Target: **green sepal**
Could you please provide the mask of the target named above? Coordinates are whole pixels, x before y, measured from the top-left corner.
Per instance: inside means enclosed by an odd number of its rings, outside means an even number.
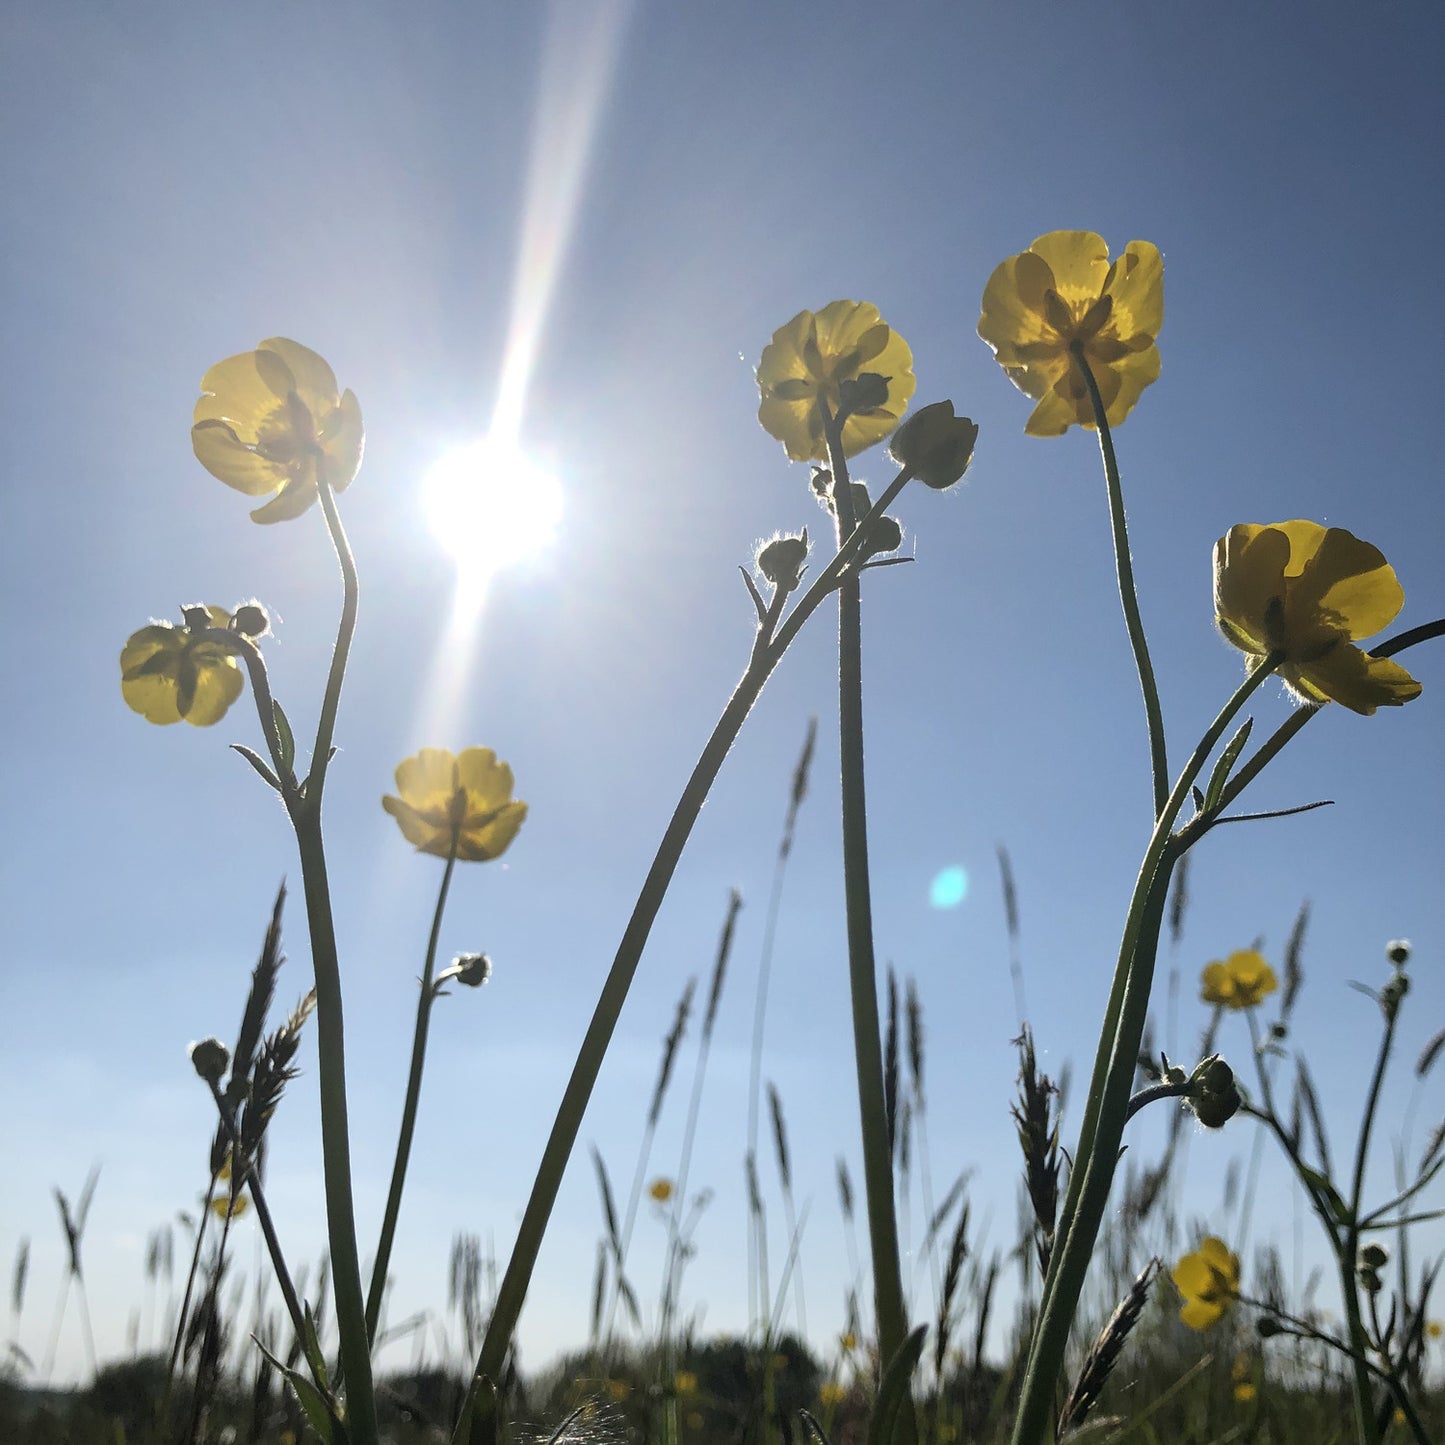
[[[912,1409],[911,1380],[921,1357],[927,1332],[926,1325],[919,1325],[908,1336],[884,1371],[869,1422],[866,1445],[892,1445],[900,1437],[898,1426],[902,1409]]]

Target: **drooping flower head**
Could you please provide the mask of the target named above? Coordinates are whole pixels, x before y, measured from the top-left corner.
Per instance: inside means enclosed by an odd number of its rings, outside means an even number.
[[[1353,643],[1386,627],[1402,608],[1405,596],[1395,573],[1378,549],[1340,528],[1326,528],[1309,520],[1294,520],[1275,524],[1235,526],[1214,545],[1214,588],[1216,619],[1226,639],[1256,662],[1277,649],[1285,656],[1278,674],[1303,699],[1314,704],[1333,700],[1360,714],[1373,714],[1378,706],[1399,706],[1420,695],[1421,687],[1408,671],[1391,659],[1371,657]]]
[[[904,339],[882,322],[878,308],[870,303],[838,299],[816,313],[804,310],[776,331],[762,355],[756,374],[761,396],[758,418],[766,431],[783,443],[790,460],[828,460],[821,402],[835,415],[842,405],[847,386],[871,375],[883,383],[858,400],[869,403],[851,408],[842,430],[843,453],[850,457],[880,441],[895,428],[916,388],[911,351]]]
[[[1122,424],[1145,388],[1161,374],[1156,340],[1163,321],[1162,256],[1152,243],[1133,240],[1111,264],[1105,240],[1090,231],[1054,231],[1035,240],[1030,249],[999,264],[986,284],[978,330],[1013,383],[1038,402],[1024,430],[1032,436],[1061,436],[1072,423],[1091,429],[1096,426],[1091,398],[1076,352],[1083,354],[1094,377],[1110,427]]]
[[[184,623],[155,622],[129,636],[120,656],[122,696],[129,707],[156,725],[167,725],[183,720],[198,726],[210,726],[221,719],[243,690],[244,675],[233,650],[225,642],[207,637],[208,629],[227,629],[232,621],[231,614],[220,606],[194,606],[183,608]]]
[[[1201,997],[1204,1002],[1236,1010],[1243,1010],[1257,1006],[1278,988],[1276,975],[1267,961],[1256,950],[1241,950],[1231,953],[1225,960],[1207,963],[1201,974]]]
[[[446,858],[451,854],[455,831],[457,859],[482,862],[500,856],[507,849],[527,815],[527,803],[512,799],[513,775],[509,765],[498,761],[492,749],[473,747],[454,755],[447,750],[426,748],[399,764],[394,775],[400,796],[385,795],[381,801],[386,811],[395,817],[404,836],[422,852]]]
[[[192,441],[196,456],[215,477],[249,496],[272,496],[272,500],[250,514],[257,523],[270,523],[297,517],[317,499],[318,477],[323,477],[335,492],[344,489],[358,472],[365,442],[359,403],[350,389],[340,396],[333,370],[321,356],[293,341],[279,337],[262,341],[256,350],[227,358],[207,370],[193,416]]]
[[[1170,1275],[1184,1301],[1180,1314],[1181,1321],[1192,1329],[1203,1331],[1217,1323],[1239,1296],[1240,1271],[1239,1260],[1220,1239],[1210,1236],[1201,1241],[1198,1251],[1182,1256]]]

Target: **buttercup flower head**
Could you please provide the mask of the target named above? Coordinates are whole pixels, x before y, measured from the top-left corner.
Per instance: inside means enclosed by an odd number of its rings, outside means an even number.
[[[1161,364],[1156,339],[1163,322],[1162,256],[1153,244],[1135,240],[1111,264],[1104,239],[1090,231],[1054,231],[1035,240],[1029,250],[1006,260],[995,269],[984,291],[978,332],[1016,386],[1038,402],[1025,428],[1027,435],[1061,436],[1072,423],[1094,429],[1096,422],[1088,387],[1077,357],[1084,356],[1095,379],[1110,427],[1122,424],[1145,387],[1158,378]]]
[[[445,858],[451,854],[455,832],[457,859],[482,862],[500,856],[509,846],[527,815],[527,803],[512,800],[513,776],[509,765],[498,761],[492,749],[474,747],[455,755],[444,749],[424,749],[398,766],[394,775],[400,796],[385,795],[381,804],[395,818],[405,837],[420,851]]]
[[[128,706],[156,725],[167,725],[183,720],[198,726],[209,726],[219,721],[243,690],[244,677],[236,656],[225,642],[208,639],[207,629],[228,629],[232,615],[220,607],[194,606],[183,609],[184,625],[157,621],[131,635],[120,656],[122,694]]]
[[[1420,695],[1421,685],[1392,659],[1371,657],[1353,643],[1386,627],[1402,608],[1405,596],[1395,573],[1378,549],[1341,528],[1327,528],[1304,519],[1271,524],[1235,526],[1214,545],[1214,592],[1217,623],[1227,640],[1256,661],[1277,650],[1285,655],[1279,675],[1303,699],[1314,704],[1333,700],[1360,714],[1373,714],[1378,706],[1399,706]]]
[[[674,1191],[674,1186],[671,1180],[664,1177],[660,1177],[653,1180],[648,1187],[648,1194],[655,1202],[664,1203],[671,1199]]]
[[[1276,975],[1261,954],[1253,950],[1242,950],[1231,953],[1224,961],[1213,961],[1206,965],[1201,975],[1201,997],[1204,1002],[1236,1010],[1242,1010],[1255,1007],[1278,988]]]
[[[847,391],[854,401],[841,432],[844,454],[849,457],[879,442],[895,428],[915,389],[911,351],[904,339],[882,322],[876,305],[839,299],[816,313],[804,310],[776,332],[763,353],[756,374],[761,396],[758,418],[766,431],[783,443],[791,460],[828,460],[821,402],[836,416]],[[868,383],[849,390],[861,377],[878,377],[883,385]]]
[[[1220,1239],[1210,1236],[1202,1241],[1197,1252],[1186,1254],[1174,1267],[1171,1277],[1184,1301],[1180,1314],[1181,1321],[1192,1329],[1203,1331],[1210,1328],[1222,1318],[1239,1294],[1240,1267],[1238,1259]]]
[[[256,523],[270,523],[297,517],[317,499],[319,477],[338,492],[348,485],[360,467],[365,440],[359,404],[350,390],[339,396],[333,370],[322,357],[293,341],[278,337],[263,341],[256,350],[229,357],[207,370],[193,416],[192,441],[196,456],[215,477],[249,496],[272,496],[272,500],[250,514]]]

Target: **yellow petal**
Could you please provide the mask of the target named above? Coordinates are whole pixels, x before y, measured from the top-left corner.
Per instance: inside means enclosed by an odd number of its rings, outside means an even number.
[[[977,330],[980,337],[992,347],[1000,363],[1007,367],[1018,362],[1017,348],[1028,345],[1055,351],[1062,357],[1066,345],[1045,319],[1043,295],[1053,284],[1053,276],[1046,263],[1029,252],[1008,259],[995,268],[985,288]]]
[[[1190,1253],[1182,1257],[1171,1272],[1172,1281],[1181,1294],[1187,1297],[1197,1297],[1210,1293],[1214,1280],[1212,1272],[1203,1256],[1198,1253]]]
[[[303,514],[318,500],[318,492],[314,481],[290,480],[270,502],[254,510],[249,514],[253,522],[265,525],[293,519]]]
[[[1056,387],[1048,392],[1039,402],[1026,423],[1025,431],[1027,435],[1046,437],[1063,435],[1071,424],[1085,424],[1092,416],[1092,412],[1083,410],[1078,401],[1066,395]]]
[[[1232,528],[1216,545],[1214,586],[1216,614],[1222,625],[1227,621],[1233,630],[1229,637],[1238,647],[1240,635],[1257,645],[1252,650],[1262,656],[1269,651],[1269,641],[1265,635],[1265,619],[1272,600],[1284,597],[1284,570],[1291,553],[1290,537],[1279,527],[1244,524]]]
[[[458,788],[456,774],[456,760],[448,750],[424,747],[415,755],[404,760],[396,767],[395,778],[398,791],[412,806],[420,806],[437,798],[448,799]]]
[[[229,422],[244,443],[255,444],[260,426],[285,400],[291,385],[290,373],[277,357],[246,352],[225,359],[211,367],[202,378],[201,387],[203,394],[194,407],[193,421],[224,420]]]
[[[1281,669],[1281,675],[1313,701],[1332,700],[1361,715],[1372,715],[1379,706],[1400,706],[1419,696],[1422,690],[1421,683],[1393,659],[1371,657],[1354,645],[1342,641],[1323,658],[1309,664]]]
[[[1201,1242],[1198,1253],[1216,1276],[1216,1285],[1224,1286],[1232,1292],[1237,1290],[1239,1275],[1239,1260],[1218,1237],[1208,1236]]]
[[[1326,626],[1345,632],[1353,641],[1368,637],[1388,626],[1404,605],[1404,593],[1394,571],[1377,548],[1339,527],[1325,530],[1311,554],[1305,558],[1287,598],[1286,619],[1288,624],[1296,614],[1323,613]],[[1298,527],[1299,523],[1283,524],[1285,530]],[[1293,566],[1294,537],[1291,533]]]
[[[417,810],[401,799],[388,795],[383,797],[382,804],[385,810],[395,818],[406,840],[422,851],[436,852],[442,838],[441,830],[422,816]],[[451,832],[448,828],[444,846],[441,850],[443,857],[449,849]]]
[[[469,805],[488,810],[494,809],[511,798],[513,787],[513,773],[508,765],[497,761],[495,753],[489,748],[473,747],[464,749],[455,759],[455,775],[458,785],[466,789]]]
[[[1218,1005],[1228,1005],[1233,997],[1233,979],[1230,971],[1223,962],[1215,961],[1206,965],[1201,974],[1201,996],[1203,1001]]]
[[[1163,261],[1158,248],[1149,242],[1135,240],[1130,243],[1111,269],[1105,292],[1113,298],[1111,326],[1119,337],[1127,338],[1139,335],[1157,337],[1163,323]]]
[[[328,363],[315,352],[287,338],[277,337],[261,341],[257,352],[272,354],[280,358],[290,375],[292,385],[300,398],[315,418],[338,405],[338,387],[334,373]]]
[[[347,389],[337,406],[322,420],[319,430],[319,438],[327,460],[327,480],[335,491],[342,491],[355,476],[360,467],[364,449],[364,432],[359,404],[353,392]]]
[[[198,421],[192,429],[193,450],[198,460],[217,478],[247,495],[258,496],[274,493],[284,486],[288,479],[287,471],[245,447],[231,425],[218,419]]]
[[[234,658],[229,658],[198,667],[194,692],[191,700],[183,715],[186,721],[197,726],[209,726],[219,721],[243,690],[244,678],[239,665]]]
[[[1046,262],[1054,276],[1054,288],[1067,303],[1090,303],[1101,295],[1110,270],[1107,244],[1099,234],[1088,231],[1055,231],[1036,239],[1028,249]]]
[[[1146,350],[1130,354],[1107,368],[1105,375],[1111,378],[1109,388],[1114,392],[1111,398],[1101,383],[1100,390],[1104,394],[1106,417],[1111,427],[1121,425],[1136,404],[1144,388],[1158,379],[1161,368],[1161,358],[1157,347],[1151,346]],[[1093,425],[1092,408],[1086,425]]]
[[[486,825],[479,828],[464,826],[458,842],[458,858],[470,861],[485,861],[500,856],[511,844],[526,817],[528,809],[526,802],[507,802],[495,811]]]
[[[878,307],[872,303],[838,300],[828,304],[815,315],[817,348],[825,358],[839,358],[854,350],[881,321]],[[869,358],[878,354],[877,341],[881,339],[875,336]],[[869,371],[882,371],[881,367],[869,364],[862,368]]]
[[[1203,1331],[1209,1329],[1221,1319],[1226,1308],[1222,1303],[1197,1299],[1191,1299],[1181,1308],[1180,1319],[1187,1326],[1197,1331]]]
[[[786,324],[775,331],[770,343],[763,351],[756,374],[759,387],[766,391],[786,379],[807,377],[808,373],[802,359],[802,346],[811,331],[814,319],[813,313],[805,310],[800,312]]]

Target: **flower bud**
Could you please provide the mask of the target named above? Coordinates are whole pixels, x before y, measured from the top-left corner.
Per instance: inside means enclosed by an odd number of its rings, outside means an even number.
[[[233,631],[250,638],[257,639],[268,634],[270,630],[269,616],[265,608],[259,602],[253,601],[239,606],[232,617],[231,627]]]
[[[230,1062],[230,1051],[218,1038],[211,1037],[192,1044],[189,1049],[189,1057],[198,1076],[209,1084],[218,1085],[225,1074]]]
[[[1235,1081],[1232,1068],[1216,1054],[1201,1062],[1190,1077],[1190,1091],[1186,1097],[1189,1105],[1202,1125],[1209,1128],[1220,1128],[1237,1112],[1242,1102]]]
[[[1385,1248],[1377,1243],[1370,1243],[1362,1247],[1359,1252],[1359,1264],[1362,1269],[1371,1269],[1378,1270],[1384,1267],[1388,1262],[1389,1257],[1388,1252]]]
[[[1357,1271],[1361,1286],[1366,1292],[1373,1295],[1379,1292],[1383,1287],[1383,1282],[1378,1272],[1374,1268],[1362,1267]]]
[[[921,408],[896,431],[889,445],[889,453],[895,461],[932,489],[947,489],[961,479],[971,461],[979,429],[970,418],[955,416],[952,401],[942,401]]]
[[[799,585],[806,563],[809,546],[806,528],[799,536],[778,536],[759,547],[756,559],[757,570],[773,587],[784,594],[793,592]]]
[[[1386,949],[1387,957],[1396,968],[1403,968],[1408,961],[1411,953],[1411,945],[1408,940],[1400,939],[1389,942]]]
[[[901,526],[895,518],[884,514],[869,528],[863,553],[864,559],[897,551],[902,546],[903,538]]]
[[[480,953],[458,955],[453,961],[454,976],[460,983],[472,987],[479,987],[489,981],[492,970],[491,961],[487,955]]]
[[[1257,1332],[1261,1338],[1270,1338],[1285,1332],[1286,1327],[1273,1317],[1268,1315],[1263,1315],[1257,1318],[1256,1325]]]
[[[211,627],[212,623],[210,610],[207,606],[199,604],[182,605],[181,611],[184,624],[186,628],[193,632],[203,631]]]

